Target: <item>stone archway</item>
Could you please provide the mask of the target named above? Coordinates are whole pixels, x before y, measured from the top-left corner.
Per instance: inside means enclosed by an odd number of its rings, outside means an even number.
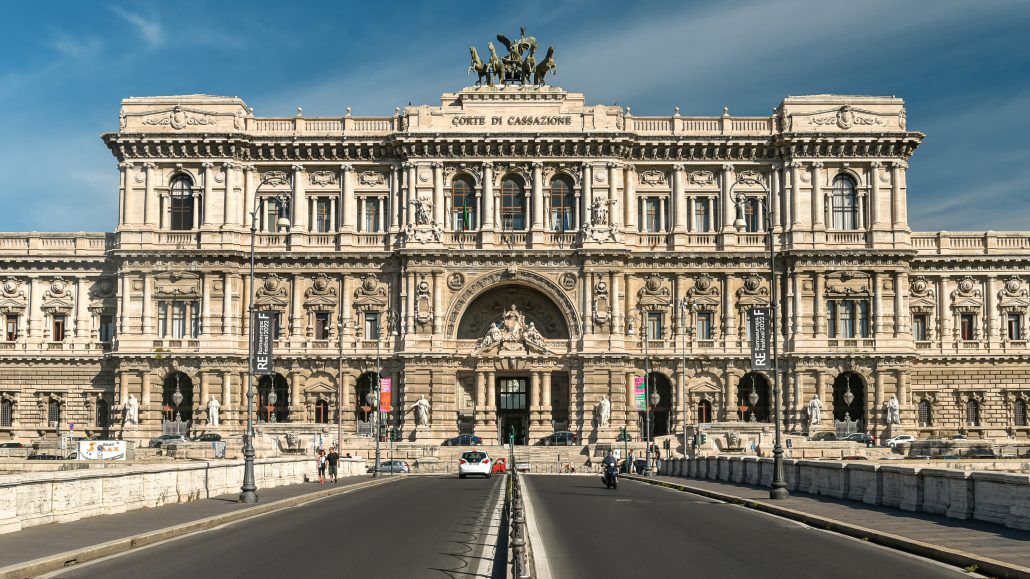
[[[527,324],[531,322],[545,339],[566,339],[570,338],[566,320],[557,306],[544,294],[535,288],[516,284],[505,284],[490,289],[477,296],[466,308],[457,327],[456,338],[461,339],[479,339],[486,335],[490,326],[498,322],[513,305],[524,318]]]
[[[466,287],[451,301],[446,316],[446,335],[458,337],[459,329],[464,325],[467,314],[473,310],[473,306],[480,307],[487,296],[498,292],[510,291],[506,288],[517,288],[525,291],[526,299],[533,298],[533,307],[539,306],[539,310],[533,312],[533,316],[527,315],[527,320],[534,321],[545,338],[557,337],[564,338],[577,338],[582,332],[580,321],[574,304],[562,289],[554,282],[545,276],[535,272],[521,269],[511,268],[492,272],[477,279]],[[565,329],[556,336],[549,335],[541,325],[534,320],[534,316],[544,317],[547,310],[551,319],[559,319],[561,323],[552,324],[552,328],[557,334],[559,325]],[[503,306],[507,308],[513,304],[509,302]],[[471,337],[480,338],[482,334]]]

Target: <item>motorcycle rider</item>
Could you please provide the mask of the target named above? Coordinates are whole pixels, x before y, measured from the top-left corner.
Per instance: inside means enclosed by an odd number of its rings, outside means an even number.
[[[609,450],[602,463],[606,478],[610,472],[613,479],[616,475],[617,469],[617,461],[614,455],[612,450]]]

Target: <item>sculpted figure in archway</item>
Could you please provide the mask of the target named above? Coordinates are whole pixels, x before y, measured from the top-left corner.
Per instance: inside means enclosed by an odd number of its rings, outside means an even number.
[[[429,401],[422,395],[419,400],[414,403],[411,408],[413,410],[416,424],[416,427],[425,427],[429,426],[429,412],[431,408]]]
[[[611,403],[604,394],[595,407],[595,419],[598,427],[605,428],[610,425]]]

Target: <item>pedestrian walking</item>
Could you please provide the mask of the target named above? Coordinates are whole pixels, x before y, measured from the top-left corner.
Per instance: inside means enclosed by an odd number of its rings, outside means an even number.
[[[328,466],[328,473],[333,484],[337,483],[338,462],[340,458],[339,454],[336,452],[335,448],[331,447],[329,452],[326,456],[326,462]]]
[[[324,484],[325,475],[326,467],[326,454],[324,450],[319,450],[317,457],[317,466],[319,475],[319,479],[320,484]]]

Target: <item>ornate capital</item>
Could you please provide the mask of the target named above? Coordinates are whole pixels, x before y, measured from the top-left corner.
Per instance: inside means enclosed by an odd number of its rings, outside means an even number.
[[[618,163],[613,162],[609,162],[605,164],[608,169],[614,169],[619,167]]]
[[[202,168],[206,170],[212,169],[214,167],[214,163],[212,162],[203,162],[201,165]]]
[[[146,162],[142,164],[143,168],[149,171],[149,170],[157,168],[157,164],[153,162]]]
[[[304,171],[304,166],[299,164],[295,165],[292,165],[291,168],[294,172],[298,172],[299,173]]]
[[[431,166],[435,171],[435,169],[439,169],[443,167],[443,163],[439,162],[433,162],[432,161]]]
[[[677,172],[684,172],[686,169],[686,165],[682,164],[676,164],[672,165],[673,170]]]
[[[482,168],[485,170],[491,170],[494,168],[494,164],[491,162],[486,162],[482,163]]]
[[[877,161],[873,161],[870,163],[870,167],[873,168],[877,168],[881,167],[881,163]]]
[[[132,168],[134,165],[134,163],[126,161],[124,161],[120,163],[119,162],[118,167],[123,170]]]
[[[799,161],[792,161],[787,165],[791,168],[794,169],[798,169],[803,167],[803,163]]]
[[[729,172],[734,170],[734,165],[730,164],[723,164],[721,169],[725,172]]]
[[[539,162],[532,162],[531,165],[532,169],[537,170],[542,169],[543,167],[543,163]]]
[[[814,169],[819,169],[824,167],[824,163],[820,161],[816,161],[811,163],[810,167]]]
[[[249,164],[243,164],[239,167],[245,172],[251,172],[256,170],[254,166]]]
[[[354,170],[352,165],[348,164],[341,164],[339,168],[340,168],[341,171],[345,173],[350,172]]]
[[[904,169],[908,168],[908,163],[904,161],[895,161],[891,162],[891,167],[897,169]]]
[[[404,169],[411,169],[416,167],[415,163],[408,161],[404,161],[406,162],[402,162],[401,167]]]

